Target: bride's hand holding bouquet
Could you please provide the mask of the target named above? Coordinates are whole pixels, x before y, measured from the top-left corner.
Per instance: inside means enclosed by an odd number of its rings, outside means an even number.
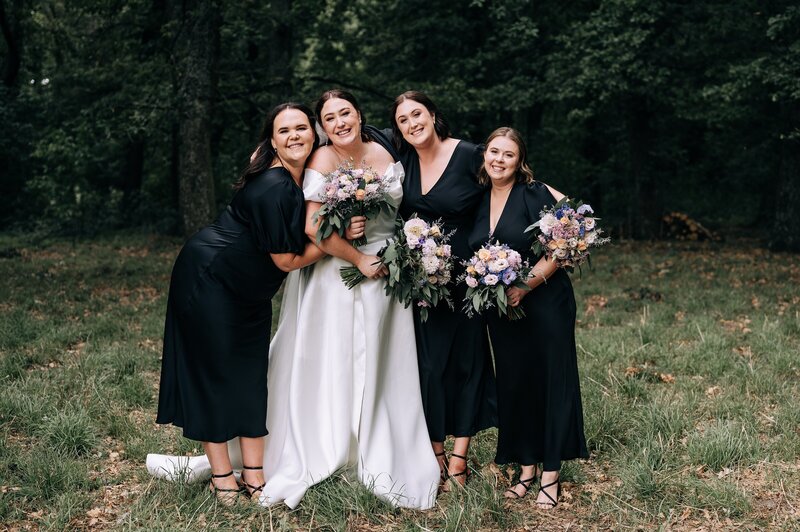
[[[317,243],[327,238],[335,231],[343,238],[353,216],[363,216],[370,220],[382,211],[392,214],[392,207],[388,194],[388,190],[392,180],[386,178],[369,166],[355,167],[351,161],[344,161],[334,170],[324,175],[324,181],[322,205],[314,215],[313,222],[319,223],[316,235]],[[357,247],[367,244],[367,238],[363,235],[352,240],[352,246]]]

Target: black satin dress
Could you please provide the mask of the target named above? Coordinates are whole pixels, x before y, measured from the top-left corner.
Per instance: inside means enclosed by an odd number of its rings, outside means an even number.
[[[514,463],[525,465],[543,463],[545,470],[559,470],[560,461],[588,456],[584,434],[575,340],[576,305],[570,278],[565,270],[559,268],[548,280],[531,291],[520,301],[527,317],[513,321],[499,316],[494,308],[486,313],[495,360],[498,398],[498,443],[495,462],[499,464]],[[539,219],[540,210],[555,204],[555,199],[543,183],[535,182],[530,185],[515,183],[491,237],[521,253],[533,265],[540,259],[531,252],[531,236],[523,231]],[[474,252],[490,239],[490,191],[481,202],[469,240],[471,248]]]
[[[440,178],[426,194],[422,194],[419,158],[412,148],[399,154],[406,173],[403,186],[404,194],[400,212],[405,220],[415,213],[428,222],[442,218],[444,232],[456,231],[449,240],[456,264],[451,289],[455,311],[442,302],[435,308],[429,309],[427,321],[422,323],[418,311],[415,307],[415,330],[423,405],[431,441],[442,442],[448,434],[457,437],[472,436],[479,431],[496,425],[496,397],[494,376],[485,323],[482,317],[469,318],[460,311],[466,287],[455,283],[455,278],[463,270],[459,261],[468,259],[472,254],[468,244],[468,235],[474,221],[475,211],[485,189],[476,182],[477,171],[483,163],[482,148],[466,141],[460,141]]]
[[[303,192],[284,168],[272,168],[251,180],[240,190],[214,223],[195,234],[183,247],[173,268],[168,298],[157,421],[182,427],[184,436],[197,441],[224,442],[238,436],[257,437],[266,435],[267,389],[267,368],[272,309],[271,299],[286,276],[272,261],[269,253],[302,253],[306,240],[304,233],[305,214]]]

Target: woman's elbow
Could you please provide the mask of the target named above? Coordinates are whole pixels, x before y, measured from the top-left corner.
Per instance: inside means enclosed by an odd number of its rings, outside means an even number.
[[[290,264],[276,263],[276,266],[282,271],[286,273],[290,272],[294,269]]]
[[[272,255],[272,261],[278,269],[286,273],[291,272],[294,268],[294,260],[296,257],[296,255],[292,253],[284,253],[280,254],[276,254]]]

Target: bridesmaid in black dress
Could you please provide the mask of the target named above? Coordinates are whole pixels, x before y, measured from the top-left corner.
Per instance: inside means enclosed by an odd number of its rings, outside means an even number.
[[[490,239],[508,245],[517,251],[533,265],[533,276],[527,281],[530,291],[513,287],[506,291],[510,305],[523,307],[526,317],[513,321],[489,311],[487,317],[496,366],[498,402],[498,443],[495,461],[499,464],[516,463],[521,465],[520,479],[505,494],[511,498],[524,497],[537,479],[537,463],[543,463],[541,485],[536,502],[543,510],[556,506],[560,489],[558,474],[562,460],[588,457],[584,434],[574,332],[576,305],[568,273],[544,257],[534,256],[531,250],[531,237],[523,231],[539,219],[540,210],[555,204],[563,195],[545,184],[534,180],[526,161],[526,148],[518,131],[504,127],[493,132],[487,140],[483,167],[480,174],[482,181],[491,182],[491,188],[482,199],[469,240],[473,252]]]
[[[211,489],[224,504],[235,502],[239,489],[234,479],[226,442],[239,436],[245,470],[242,477],[251,496],[259,494],[264,482],[261,467],[266,429],[268,347],[271,323],[271,299],[288,272],[311,264],[323,256],[322,252],[306,240],[304,199],[301,183],[305,162],[318,142],[312,112],[303,105],[289,103],[279,105],[268,114],[258,150],[235,187],[239,189],[230,204],[211,225],[199,231],[183,247],[173,268],[168,299],[157,421],[182,427],[184,436],[202,442],[212,469]]]
[[[485,323],[481,317],[470,318],[443,303],[429,310],[427,322],[421,323],[418,311],[415,312],[415,329],[423,405],[433,450],[440,462],[443,482],[449,476],[462,485],[466,479],[468,450],[471,437],[481,430],[496,425],[496,406],[495,385]],[[442,218],[445,232],[455,231],[450,240],[453,255],[457,263],[453,279],[460,273],[460,261],[472,255],[467,240],[477,206],[486,187],[477,183],[477,173],[483,162],[481,147],[469,142],[452,138],[447,123],[432,101],[424,93],[409,91],[397,97],[392,108],[393,134],[406,174],[403,186],[404,196],[400,211],[406,220],[414,213],[429,222]],[[443,443],[447,435],[455,436],[454,449],[448,464]],[[459,285],[451,288],[454,302],[461,302],[466,287]]]

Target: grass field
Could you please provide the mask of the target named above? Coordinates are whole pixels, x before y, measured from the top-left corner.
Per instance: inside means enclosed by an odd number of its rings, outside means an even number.
[[[338,476],[311,489],[297,511],[244,505],[229,509],[216,504],[203,485],[181,485],[150,479],[143,465],[147,452],[198,453],[199,446],[181,437],[177,429],[154,425],[165,305],[170,269],[181,242],[161,237],[122,235],[84,243],[31,241],[21,236],[0,236],[0,529],[195,529],[213,527],[281,529],[378,530],[613,529],[800,530],[800,256],[769,253],[748,240],[730,244],[614,244],[595,258],[595,270],[573,278],[579,307],[577,338],[586,429],[592,459],[564,465],[562,503],[549,514],[535,509],[532,496],[510,504],[500,497],[513,472],[491,464],[496,434],[489,430],[477,438],[470,454],[478,471],[466,488],[443,496],[431,512],[393,510],[356,484]]]

